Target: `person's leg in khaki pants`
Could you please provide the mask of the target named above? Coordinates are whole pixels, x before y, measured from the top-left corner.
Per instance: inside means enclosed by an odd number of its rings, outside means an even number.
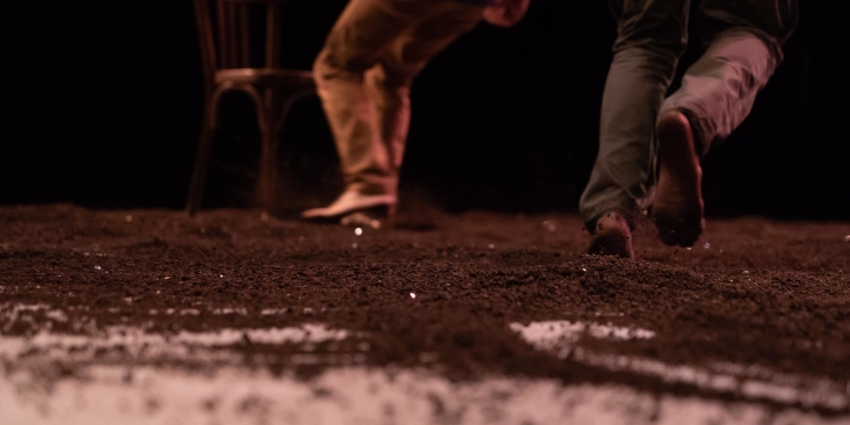
[[[386,208],[391,215],[396,203],[399,171],[402,161],[410,118],[410,87],[413,80],[431,58],[480,21],[484,7],[445,0],[352,0],[336,23],[314,67],[319,93],[336,142],[346,186],[345,193],[328,207],[305,211],[302,215],[307,218],[336,218],[355,212],[376,208]]]

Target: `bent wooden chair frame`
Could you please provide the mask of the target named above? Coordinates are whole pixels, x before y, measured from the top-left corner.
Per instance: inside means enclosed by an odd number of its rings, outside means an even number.
[[[311,71],[280,69],[281,5],[288,0],[194,0],[204,84],[204,110],[202,127],[185,210],[191,215],[196,214],[202,203],[222,96],[228,92],[236,91],[246,93],[256,108],[257,122],[262,138],[259,172],[259,203],[265,216],[274,209],[277,175],[277,148],[280,131],[296,101],[315,92],[315,86]],[[265,6],[265,22],[264,53],[261,67],[252,67],[252,44],[251,19],[249,6]],[[211,3],[217,8],[214,15],[211,10]]]

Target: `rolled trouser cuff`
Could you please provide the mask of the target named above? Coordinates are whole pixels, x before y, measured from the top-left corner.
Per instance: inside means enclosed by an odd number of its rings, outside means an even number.
[[[643,208],[639,205],[637,201],[627,194],[607,200],[603,203],[598,204],[589,209],[582,211],[582,214],[585,219],[585,228],[593,235],[597,221],[606,214],[610,212],[617,212],[623,216],[629,225],[630,230],[634,230],[637,220],[643,213]]]
[[[667,112],[676,111],[682,113],[688,120],[694,140],[694,150],[702,161],[707,155],[711,147],[711,142],[706,142],[707,136],[705,125],[700,118],[700,115],[691,110],[676,104],[676,102],[665,102],[659,113],[659,117],[664,116]]]

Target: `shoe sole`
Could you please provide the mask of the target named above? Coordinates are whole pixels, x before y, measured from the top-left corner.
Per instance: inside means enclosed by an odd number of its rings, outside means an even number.
[[[334,215],[317,215],[309,217],[302,215],[302,219],[316,223],[343,225],[347,227],[366,227],[374,229],[394,227],[395,217],[395,205],[379,205],[374,207],[357,209]]]
[[[344,215],[339,219],[338,223],[344,226],[351,227],[367,227],[376,230],[383,228],[391,227],[395,227],[395,205],[385,205],[357,211]]]
[[[395,209],[395,204],[389,203],[384,200],[377,199],[373,201],[356,204],[334,211],[329,208],[317,208],[304,211],[300,214],[302,219],[313,220],[331,220],[338,219],[344,216],[360,211],[371,211],[377,209],[383,209],[389,213],[393,213]]]
[[[689,122],[681,113],[663,116],[659,121],[657,134],[659,139],[660,169],[656,195],[652,211],[653,219],[658,230],[661,241],[667,245],[674,246],[691,247],[696,243],[705,228],[704,207],[701,191],[702,171],[695,150],[692,130]]]
[[[361,195],[361,199],[350,199],[349,193],[346,192],[330,205],[326,207],[309,209],[301,212],[301,218],[309,220],[319,220],[339,218],[346,215],[359,211],[364,211],[380,207],[395,209],[396,197],[392,195]]]

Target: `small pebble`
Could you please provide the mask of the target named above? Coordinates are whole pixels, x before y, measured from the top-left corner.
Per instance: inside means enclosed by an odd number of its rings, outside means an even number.
[[[413,300],[414,299],[416,298],[416,294],[412,292],[411,291],[410,296]]]
[[[102,269],[101,266],[95,266],[94,269],[99,271],[100,270]]]
[[[848,235],[844,237],[844,241],[846,242],[850,242],[850,235]]]
[[[494,244],[489,244],[488,247],[489,249],[493,249],[495,248]]]
[[[354,230],[355,235],[358,236],[362,235],[363,233],[363,232],[362,228],[358,227]]]
[[[132,215],[126,215],[125,220],[127,223],[131,223],[133,220],[133,219]]]

